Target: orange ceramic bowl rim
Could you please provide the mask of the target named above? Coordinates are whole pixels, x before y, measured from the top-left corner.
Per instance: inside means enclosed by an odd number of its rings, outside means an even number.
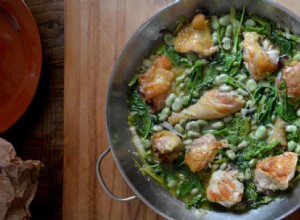
[[[0,63],[3,69],[0,72],[0,133],[1,133],[7,130],[19,120],[29,106],[36,92],[39,82],[41,73],[42,61],[42,51],[41,42],[37,25],[27,5],[21,0],[1,0],[0,5],[1,24],[5,26],[8,32],[3,35],[8,35],[7,40],[2,41],[2,47],[4,47],[2,61],[0,57]],[[15,45],[16,43],[23,46],[19,48],[20,52],[13,46],[7,44]],[[11,62],[8,58],[7,55],[11,56]],[[14,26],[15,32],[13,29]]]

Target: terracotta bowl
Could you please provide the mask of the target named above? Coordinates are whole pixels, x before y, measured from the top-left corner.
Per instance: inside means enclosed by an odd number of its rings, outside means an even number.
[[[4,132],[14,124],[23,114],[30,104],[36,91],[40,77],[42,58],[41,44],[38,30],[34,19],[30,11],[26,5],[22,0],[1,0],[0,3],[0,133]]]

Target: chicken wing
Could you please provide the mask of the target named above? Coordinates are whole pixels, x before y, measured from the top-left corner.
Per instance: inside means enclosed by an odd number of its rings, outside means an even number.
[[[244,105],[245,102],[242,97],[232,92],[221,92],[215,89],[207,92],[193,105],[192,105],[178,113],[173,112],[171,116],[167,120],[172,124],[176,124],[182,119],[192,120],[193,119],[201,119],[208,120],[213,119],[222,118],[240,110]]]
[[[244,32],[244,37],[243,46],[244,50],[243,58],[247,69],[252,76],[256,80],[263,79],[270,75],[276,70],[279,57],[279,50],[272,47],[272,45],[263,47],[259,44],[262,44],[263,37],[255,32]]]
[[[203,14],[197,14],[193,19],[191,23],[183,27],[178,33],[175,40],[175,47],[174,45],[175,50],[181,53],[191,52],[192,51],[197,53],[201,56],[206,56],[204,57],[210,56],[216,52],[218,47],[214,47],[212,41],[209,29],[208,22]]]
[[[210,134],[206,134],[206,135],[194,140],[192,144],[186,147],[190,149],[189,150],[185,156],[184,161],[191,170],[191,171],[195,172],[199,172],[207,166],[207,164],[213,160],[218,150],[221,149],[225,146],[225,143],[218,141],[217,140],[214,135]]]
[[[159,111],[163,106],[164,101],[168,95],[175,77],[175,73],[171,70],[172,66],[171,62],[166,55],[158,56],[154,59],[152,66],[148,69],[146,73],[140,75],[139,80],[140,88],[139,86],[139,91],[146,101],[150,103],[154,112]]]
[[[226,207],[230,207],[241,201],[243,196],[244,186],[241,182],[237,180],[236,176],[237,176],[238,172],[237,170],[227,171],[218,170],[213,173],[209,182],[209,185],[206,190],[208,200],[212,202],[216,202]]]
[[[298,158],[297,154],[293,152],[286,152],[282,154],[277,156],[275,156],[266,158],[258,162],[256,166],[254,182],[256,186],[258,191],[263,192],[261,191],[273,190],[271,191],[280,190],[284,190],[288,188],[288,184],[290,180],[294,177],[296,167]]]
[[[153,154],[159,161],[164,163],[171,162],[176,159],[179,155],[184,149],[181,139],[175,134],[169,131],[161,131],[152,135],[151,140],[152,146],[152,150]]]
[[[295,101],[300,100],[300,62],[294,62],[282,69],[282,75],[278,78],[277,83],[280,83],[282,80],[283,78],[286,82],[287,88],[287,95],[293,97],[292,100]]]

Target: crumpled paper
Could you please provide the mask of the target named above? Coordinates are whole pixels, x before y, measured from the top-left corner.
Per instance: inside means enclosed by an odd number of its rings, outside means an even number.
[[[16,153],[12,145],[4,139],[0,138],[0,219],[7,220],[23,220],[30,219],[31,215],[29,210],[29,206],[34,197],[37,190],[38,183],[38,179],[40,168],[44,166],[40,161],[32,160],[23,161],[18,157],[16,157]]]

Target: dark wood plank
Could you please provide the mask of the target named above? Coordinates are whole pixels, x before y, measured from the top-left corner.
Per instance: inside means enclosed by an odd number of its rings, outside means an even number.
[[[64,83],[64,0],[25,0],[35,18],[39,28],[43,50],[43,66],[42,75],[39,87],[32,103],[22,118],[9,130],[2,136],[13,143],[19,156],[25,159],[35,159],[40,160],[45,164],[45,168],[41,172],[39,180],[40,182],[36,196],[30,208],[34,219],[38,220],[42,219],[49,220],[58,220],[62,218],[62,187],[63,165],[63,105]]]

